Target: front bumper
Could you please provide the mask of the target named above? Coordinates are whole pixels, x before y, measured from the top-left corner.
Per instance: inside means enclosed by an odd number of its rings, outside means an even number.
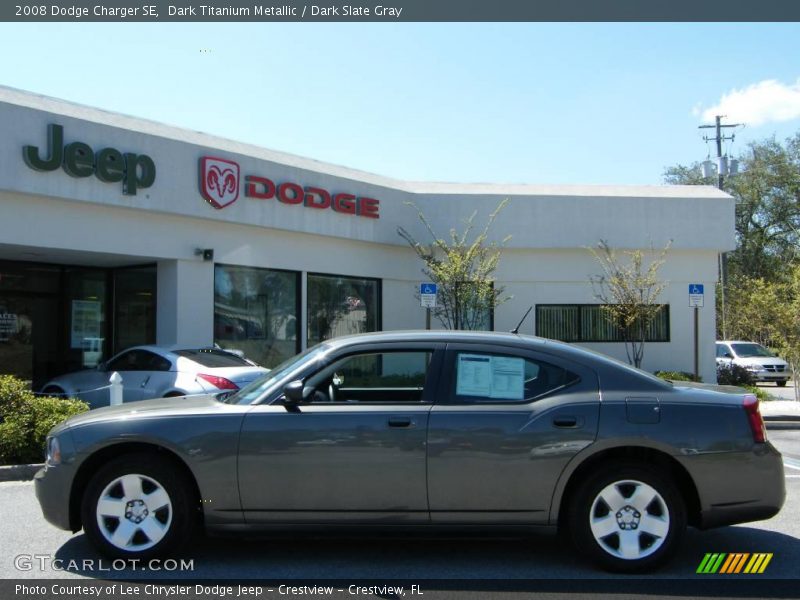
[[[63,530],[74,531],[70,521],[70,494],[73,477],[73,469],[68,465],[63,464],[56,466],[47,465],[36,473],[34,477],[35,492],[44,516],[49,523]]]
[[[790,380],[790,373],[786,372],[757,371],[756,371],[750,371],[751,374],[756,381],[763,382],[786,381]]]

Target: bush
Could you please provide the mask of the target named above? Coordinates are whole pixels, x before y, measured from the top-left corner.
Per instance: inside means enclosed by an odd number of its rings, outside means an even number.
[[[680,371],[656,371],[654,374],[658,377],[666,380],[675,381],[683,381],[702,382],[702,378],[698,377],[691,373]]]
[[[0,376],[0,464],[18,464],[43,462],[46,436],[53,427],[72,416],[89,410],[87,403],[75,399],[35,396],[22,381],[11,376]]]
[[[769,394],[763,389],[754,385],[752,386],[745,386],[745,389],[756,396],[760,402],[762,402],[770,400]]]
[[[751,373],[743,367],[732,363],[727,365],[721,365],[717,367],[717,382],[721,385],[730,385],[744,387],[755,385],[755,381]]]

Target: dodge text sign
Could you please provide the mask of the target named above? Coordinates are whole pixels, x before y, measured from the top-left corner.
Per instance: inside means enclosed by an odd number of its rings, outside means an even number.
[[[376,199],[342,192],[334,193],[320,187],[306,186],[290,181],[277,182],[269,178],[249,173],[244,178],[243,192],[245,197],[257,200],[273,200],[290,205],[301,205],[307,208],[322,210],[329,209],[340,214],[378,219],[380,202]],[[240,184],[240,168],[238,163],[225,159],[205,156],[200,159],[200,193],[215,209],[221,209],[234,203],[239,196]]]

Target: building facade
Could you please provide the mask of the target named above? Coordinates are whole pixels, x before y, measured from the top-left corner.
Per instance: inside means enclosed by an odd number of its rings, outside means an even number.
[[[268,367],[327,337],[365,331],[423,328],[426,314],[416,293],[422,280],[421,262],[396,231],[400,225],[421,241],[427,239],[412,203],[426,215],[435,230],[444,234],[477,211],[479,223],[506,197],[510,200],[491,230],[498,240],[509,235],[496,276],[510,298],[485,322],[496,330],[511,330],[530,305],[535,307],[520,332],[567,339],[625,360],[625,349],[614,328],[605,325],[588,277],[598,274],[598,265],[587,249],[603,239],[616,249],[659,249],[673,242],[659,275],[670,283],[662,295],[663,313],[650,330],[643,368],[693,371],[693,313],[688,300],[688,284],[704,284],[704,307],[699,310],[699,368],[704,381],[714,381],[715,298],[718,253],[734,249],[734,199],[711,187],[657,186],[566,186],[420,183],[400,181],[7,88],[0,88],[0,370],[40,383],[57,374],[94,365],[126,347],[142,343],[208,345],[236,348]]]

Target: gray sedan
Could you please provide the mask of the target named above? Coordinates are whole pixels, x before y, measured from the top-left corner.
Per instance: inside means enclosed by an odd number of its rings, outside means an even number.
[[[490,527],[523,532],[542,527],[557,528],[570,537],[580,552],[603,568],[628,572],[654,569],[676,552],[687,525],[706,528],[768,518],[779,512],[785,497],[782,457],[769,442],[755,396],[678,387],[604,356],[569,345],[521,335],[455,332],[388,332],[342,338],[323,343],[290,360],[223,401],[212,395],[176,400],[160,399],[101,409],[68,420],[49,433],[47,466],[36,475],[36,491],[45,517],[57,527],[84,533],[102,552],[113,557],[144,558],[165,554],[190,538],[195,527],[217,534],[267,531],[288,526],[321,529],[326,527],[436,529]]]

